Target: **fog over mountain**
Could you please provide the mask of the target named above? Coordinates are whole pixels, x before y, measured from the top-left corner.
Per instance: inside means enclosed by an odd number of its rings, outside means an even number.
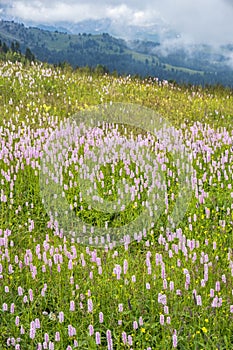
[[[233,27],[233,0],[227,0],[162,0],[129,0],[120,2],[116,0],[88,0],[84,2],[79,0],[0,0],[0,18],[22,22],[26,25],[37,26],[44,29],[65,31],[69,33],[76,34],[85,32],[94,34],[106,32],[116,37],[130,41],[137,40],[160,42],[160,47],[156,49],[156,53],[166,56],[177,51],[185,51],[187,58],[195,55],[197,51],[207,51],[212,61],[221,62],[223,55],[225,63],[233,67],[233,41],[232,37]]]
[[[2,14],[12,18],[18,18],[25,22],[29,21],[44,24],[55,24],[59,22],[65,22],[76,23],[85,20],[93,19],[97,20],[107,18],[111,20],[111,25],[119,35],[124,36],[125,32],[125,27],[148,27],[148,31],[155,25],[160,32],[159,35],[169,30],[180,34],[180,38],[179,42],[185,42],[210,44],[216,46],[232,43],[233,19],[233,4],[232,0],[197,0],[193,1],[187,0],[143,0],[129,0],[120,2],[117,0],[86,0],[85,3],[81,0],[0,0],[0,7]]]

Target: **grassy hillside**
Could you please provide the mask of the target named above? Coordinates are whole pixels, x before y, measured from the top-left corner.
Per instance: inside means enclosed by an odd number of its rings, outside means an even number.
[[[218,73],[212,72],[213,69],[205,66],[205,70],[193,67],[183,68],[180,60],[178,64],[173,65],[174,57],[171,62],[152,53],[151,42],[130,44],[131,48],[127,46],[126,42],[122,40],[114,38],[107,34],[97,35],[85,34],[75,35],[59,32],[53,32],[31,27],[27,28],[22,24],[6,21],[0,21],[0,39],[10,45],[12,41],[18,42],[23,52],[29,47],[38,60],[50,63],[57,64],[65,61],[69,63],[73,68],[87,66],[94,68],[98,65],[103,65],[111,72],[115,71],[122,75],[123,74],[139,75],[143,77],[148,76],[155,76],[161,79],[174,80],[178,82],[195,84],[200,85],[220,83],[224,85],[232,86],[233,84],[229,70],[226,69]]]
[[[173,349],[192,350],[233,349],[233,325],[232,228],[233,221],[232,186],[233,170],[232,90],[219,87],[206,89],[173,85],[157,79],[138,79],[91,74],[80,71],[63,70],[43,64],[24,65],[7,62],[0,64],[0,303],[0,348],[31,349],[114,349],[155,350]],[[97,236],[93,234],[92,242],[87,243],[84,226],[73,236],[62,230],[60,223],[70,225],[68,213],[97,229],[116,227],[119,234],[145,212],[150,190],[157,190],[161,197],[148,202],[154,207],[145,224],[151,223],[151,229],[129,232],[121,243],[110,236],[111,243],[95,244]],[[131,125],[100,123],[98,127],[87,129],[82,137],[80,124],[75,140],[65,122],[75,115],[92,117],[99,105],[115,106],[115,103],[127,103],[145,112],[139,121],[133,115]],[[148,110],[154,118],[157,114],[171,124],[164,134],[150,132],[143,122]],[[170,224],[174,209],[186,193],[190,174],[191,185],[183,219],[173,227]],[[174,151],[181,141],[182,147],[177,149],[189,160],[191,172],[180,182],[180,175],[184,170],[181,156],[177,158]],[[123,210],[110,212],[111,203],[130,192],[132,196]],[[88,202],[90,193],[96,193],[108,204],[103,212]],[[46,169],[42,165],[45,160],[51,161],[56,152],[65,160],[54,173],[50,163]],[[56,198],[58,187],[65,192],[62,201],[53,201],[55,207],[45,208],[50,198]],[[95,171],[92,184],[88,174],[88,156]],[[70,206],[64,217],[60,216],[66,199]],[[47,183],[44,189],[41,185],[42,173],[45,169]],[[121,110],[120,118],[126,121],[127,108]],[[95,162],[98,149],[104,157]],[[175,140],[174,147],[169,147],[169,137]],[[64,140],[63,148],[57,148],[63,136]],[[55,146],[52,153],[47,143]],[[122,158],[116,158],[116,151]],[[152,160],[155,168],[149,166]],[[160,215],[154,216],[160,208]],[[46,189],[47,197],[42,196]]]

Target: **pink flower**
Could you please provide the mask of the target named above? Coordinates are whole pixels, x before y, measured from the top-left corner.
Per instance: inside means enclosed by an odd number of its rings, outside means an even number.
[[[123,304],[119,304],[118,306],[118,310],[119,312],[123,312]]]
[[[15,321],[15,325],[18,326],[19,326],[20,319],[19,316],[16,316]]]
[[[92,312],[93,310],[93,304],[92,299],[89,298],[87,302],[88,304],[88,312]]]
[[[58,342],[60,341],[60,333],[57,331],[55,334],[55,341]]]
[[[75,303],[72,299],[72,301],[70,301],[70,311],[73,311],[71,312],[75,311]]]
[[[61,310],[61,312],[59,312],[58,319],[59,317],[59,321],[60,323],[64,322],[64,314]]]
[[[122,340],[123,344],[126,344],[127,342],[127,336],[126,332],[123,331],[122,334]]]
[[[173,347],[176,348],[178,343],[177,341],[177,337],[176,330],[174,330],[174,333],[172,337],[173,343]]]
[[[99,322],[102,323],[103,323],[104,319],[103,313],[101,311],[99,314]]]
[[[100,333],[98,332],[96,332],[96,344],[99,345],[101,344],[101,340]]]
[[[110,350],[113,350],[113,346],[111,332],[110,330],[107,330],[106,334],[107,338],[107,344],[108,348],[106,349]]]
[[[92,336],[94,333],[94,329],[93,325],[89,325],[88,327],[89,331],[89,335]]]
[[[160,324],[163,325],[164,325],[164,315],[162,313],[160,316]]]

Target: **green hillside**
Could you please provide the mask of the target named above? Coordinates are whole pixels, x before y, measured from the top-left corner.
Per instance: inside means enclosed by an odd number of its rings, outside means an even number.
[[[212,72],[212,68],[205,67],[205,71],[200,69],[190,68],[188,69],[168,61],[151,53],[151,42],[146,42],[142,44],[136,43],[134,49],[130,49],[126,42],[122,40],[114,38],[107,34],[97,35],[85,34],[75,35],[59,32],[53,32],[31,27],[27,28],[22,24],[6,21],[0,21],[0,39],[10,47],[12,41],[20,44],[23,53],[28,47],[38,60],[54,64],[66,62],[70,64],[73,68],[88,66],[93,69],[98,65],[104,66],[109,73],[114,71],[121,75],[126,74],[137,75],[142,77],[149,76],[157,77],[160,79],[172,80],[182,83],[188,83],[200,85],[221,83],[223,85],[227,85],[232,86],[233,82],[231,76],[228,71]]]

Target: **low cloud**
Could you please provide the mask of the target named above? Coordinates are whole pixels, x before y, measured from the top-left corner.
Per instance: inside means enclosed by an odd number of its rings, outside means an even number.
[[[59,2],[49,1],[29,1],[25,0],[19,1],[12,1],[11,5],[7,6],[6,11],[7,15],[10,16],[19,18],[25,21],[33,21],[39,23],[54,23],[63,21],[67,21],[76,23],[88,19],[94,19],[109,18],[120,25],[122,23],[129,25],[149,25],[154,23],[155,19],[160,17],[160,14],[156,11],[151,9],[144,9],[140,6],[136,8],[123,3],[119,5],[119,2],[104,3],[104,1],[97,1],[81,3],[70,0],[65,2],[61,1]]]
[[[158,5],[159,11],[164,14],[169,24],[179,32],[184,39],[198,43],[204,43],[214,45],[225,44],[223,43],[232,42],[233,20],[232,22],[233,14],[233,9],[230,0],[197,0],[193,1],[181,0],[165,0]]]
[[[161,25],[161,33],[164,31],[165,25],[175,32],[180,33],[180,37],[183,43],[190,42],[210,44],[216,46],[228,43],[232,43],[233,21],[233,5],[232,0],[197,0],[193,1],[185,0],[143,0],[130,0],[119,2],[119,0],[87,0],[85,2],[79,0],[0,0],[0,8],[4,9],[5,13],[9,16],[31,22],[53,24],[64,21],[77,22],[87,19],[99,19],[108,17],[120,28],[123,33],[125,25],[149,26],[158,23]]]
[[[62,21],[78,22],[88,18],[98,19],[98,18],[102,17],[102,11],[98,7],[93,5],[90,9],[89,4],[75,4],[62,2],[54,3],[53,2],[44,4],[38,1],[31,1],[30,3],[26,1],[14,1],[12,7],[8,8],[7,13],[9,15],[14,16],[26,21],[32,21],[40,23],[54,23]]]

